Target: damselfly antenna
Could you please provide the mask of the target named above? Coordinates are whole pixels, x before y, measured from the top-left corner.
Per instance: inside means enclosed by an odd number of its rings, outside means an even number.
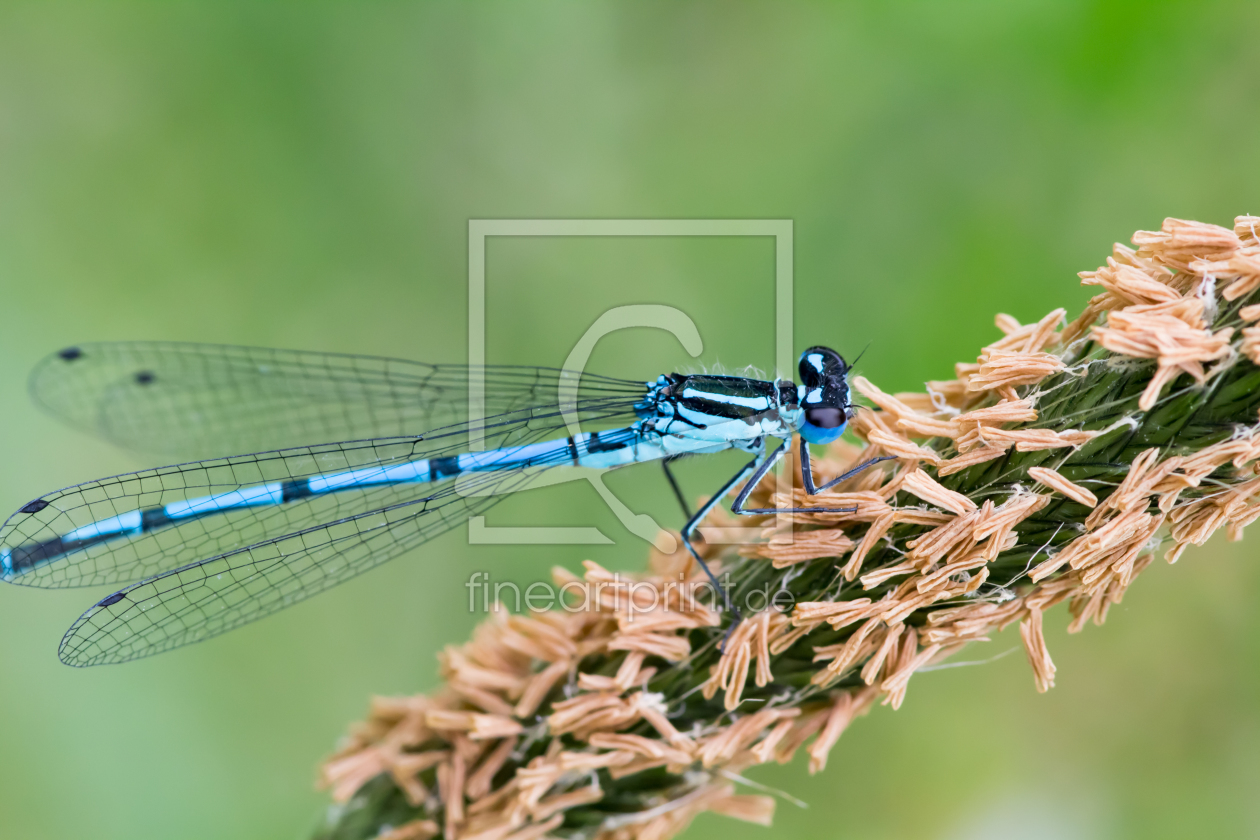
[[[862,357],[869,348],[871,346],[871,342],[868,341],[867,345],[863,349],[853,361],[848,366],[850,370],[855,369],[858,363]]]

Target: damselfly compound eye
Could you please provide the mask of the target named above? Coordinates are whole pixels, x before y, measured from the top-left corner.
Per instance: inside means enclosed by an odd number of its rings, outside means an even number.
[[[805,419],[810,425],[820,429],[832,429],[843,426],[847,421],[846,413],[838,408],[824,407],[822,408],[810,408],[805,411]]]
[[[827,383],[838,377],[843,378],[847,373],[848,368],[843,358],[834,350],[820,345],[808,349],[801,355],[798,365],[799,374],[802,382],[808,389],[816,389],[824,387]]]
[[[828,444],[839,438],[844,431],[847,424],[847,416],[842,409],[830,407],[806,408],[799,432],[806,441],[815,444]]]

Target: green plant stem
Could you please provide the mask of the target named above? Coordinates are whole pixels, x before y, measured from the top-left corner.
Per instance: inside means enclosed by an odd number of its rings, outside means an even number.
[[[1191,454],[1233,436],[1239,427],[1255,425],[1260,404],[1260,370],[1241,357],[1217,367],[1205,385],[1181,375],[1150,411],[1141,412],[1137,401],[1156,371],[1156,363],[1113,355],[1084,338],[1065,360],[1069,368],[1020,391],[1037,393],[1038,420],[1017,428],[1109,430],[1079,447],[1021,453],[1013,448],[1003,457],[940,479],[941,484],[980,503],[990,498],[999,504],[1020,485],[1030,489],[1029,467],[1048,466],[1105,500],[1128,472],[1135,457],[1152,446],[1161,449],[1161,457]],[[720,656],[718,645],[726,626],[691,631],[692,654],[680,663],[653,662],[660,668],[646,688],[665,697],[671,722],[684,733],[728,723],[733,715],[724,709],[721,695],[706,700],[700,690]],[[1018,543],[991,562],[989,583],[975,594],[979,600],[993,595],[999,586],[1026,587],[1030,563],[1079,536],[1092,509],[1057,495],[1049,504],[1017,526]],[[868,591],[840,577],[834,560],[826,558],[777,570],[765,559],[730,555],[725,559],[734,591],[790,589],[796,602],[877,598],[896,586],[895,580]],[[813,661],[813,647],[844,641],[856,626],[835,630],[824,624],[772,660],[773,681],[760,689],[749,683],[743,696],[761,709],[775,703],[808,707],[827,704],[826,694],[838,687],[863,685],[856,673],[825,689],[810,683],[819,666]],[[683,794],[694,783],[659,767],[616,780],[601,770],[599,782],[606,795],[600,802],[568,810],[556,836],[584,837],[611,816],[642,811]],[[376,836],[384,828],[426,816],[424,807],[412,807],[387,775],[369,782],[318,836],[322,840],[361,840]],[[496,775],[496,787],[547,749],[550,739],[544,723],[553,703],[565,697],[558,687],[539,709],[534,735]],[[899,524],[890,529],[887,540],[865,560],[866,570],[900,562],[905,542],[930,529],[926,526]],[[594,653],[578,664],[582,673],[614,674],[625,654]],[[1211,329],[1242,326],[1237,313],[1246,299],[1222,307]],[[1214,479],[1227,478],[1228,465],[1183,495],[1187,500],[1217,491]],[[905,623],[922,627],[930,611],[949,605],[942,602],[912,614]],[[938,439],[928,442],[946,458],[954,452],[952,440]],[[891,503],[912,506],[919,501],[903,491]],[[648,724],[641,721],[627,732],[655,736]],[[566,748],[580,749],[585,745],[567,734],[560,736]],[[429,786],[435,785],[432,769],[420,777]]]

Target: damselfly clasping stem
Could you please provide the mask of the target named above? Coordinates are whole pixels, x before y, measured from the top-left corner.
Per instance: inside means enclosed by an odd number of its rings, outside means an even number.
[[[1223,526],[1235,540],[1260,513],[1260,243],[1257,217],[1243,216],[1230,229],[1169,218],[1157,232],[1140,232],[1081,280],[1103,289],[1071,323],[1060,309],[1027,326],[1000,314],[995,325],[1004,335],[947,381],[928,382],[922,393],[888,394],[860,376],[852,384],[876,409],[857,413],[850,428],[865,445],[837,442],[815,469],[826,477],[877,455],[895,456],[827,493],[825,504],[853,512],[764,517],[761,542],[707,554],[731,580],[733,597],[754,590],[788,595],[745,615],[721,649],[717,646],[733,616],[676,584],[700,579],[684,553],[652,556],[649,571],[629,581],[588,562],[583,577],[557,569],[556,578],[587,594],[579,607],[527,615],[500,613],[480,627],[471,642],[441,655],[445,688],[434,697],[376,698],[369,717],[322,769],[339,804],[321,838],[529,840],[542,837],[664,840],[705,809],[768,825],[774,800],[737,792],[731,777],[756,764],[788,761],[804,750],[812,772],[822,770],[843,729],[877,702],[900,707],[915,671],[1017,622],[1039,692],[1053,687],[1056,672],[1042,633],[1042,613],[1063,601],[1074,617],[1071,632],[1099,623],[1157,553],[1171,563]],[[756,490],[758,507],[799,507],[808,502],[802,490],[776,494],[769,482]]]

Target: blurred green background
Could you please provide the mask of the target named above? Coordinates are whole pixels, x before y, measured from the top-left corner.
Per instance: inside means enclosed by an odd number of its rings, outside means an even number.
[[[25,396],[25,374],[43,354],[86,339],[186,339],[464,361],[466,352],[466,235],[468,218],[788,218],[795,221],[796,344],[827,343],[850,355],[870,344],[861,368],[887,390],[915,389],[993,339],[996,310],[1027,320],[1086,299],[1074,272],[1099,265],[1115,241],[1172,215],[1222,223],[1260,207],[1260,6],[1254,3],[991,2],[823,4],[524,3],[220,3],[3,3],[0,10],[0,419],[0,509],[10,511],[47,490],[148,464],[42,417]],[[316,765],[375,693],[411,692],[436,686],[435,652],[472,629],[462,584],[475,569],[524,582],[590,557],[612,568],[637,568],[647,548],[620,528],[589,487],[564,486],[503,504],[489,524],[597,524],[616,546],[470,547],[461,531],[285,613],[203,645],[129,665],[78,671],[57,663],[59,635],[100,593],[0,589],[0,836],[16,838],[295,838],[307,835],[327,803],[313,787]],[[806,811],[782,803],[773,831],[702,816],[689,838],[1260,837],[1260,572],[1256,537],[1235,547],[1221,543],[1149,569],[1105,627],[1067,638],[1061,608],[1048,623],[1060,687],[1038,696],[1021,651],[987,666],[920,675],[900,712],[878,709],[843,737],[825,774],[808,778],[801,763],[752,774],[809,802]],[[577,336],[612,304],[667,302],[698,323],[706,352],[694,361],[665,333],[636,330],[609,338],[595,355],[598,368],[637,378],[707,364],[772,366],[773,247],[767,239],[616,240],[493,239],[488,255],[488,360],[559,365]],[[678,525],[659,471],[644,468],[611,482],[632,508]],[[705,494],[737,466],[733,455],[681,466],[688,494]],[[1013,630],[969,658],[1017,646]]]

